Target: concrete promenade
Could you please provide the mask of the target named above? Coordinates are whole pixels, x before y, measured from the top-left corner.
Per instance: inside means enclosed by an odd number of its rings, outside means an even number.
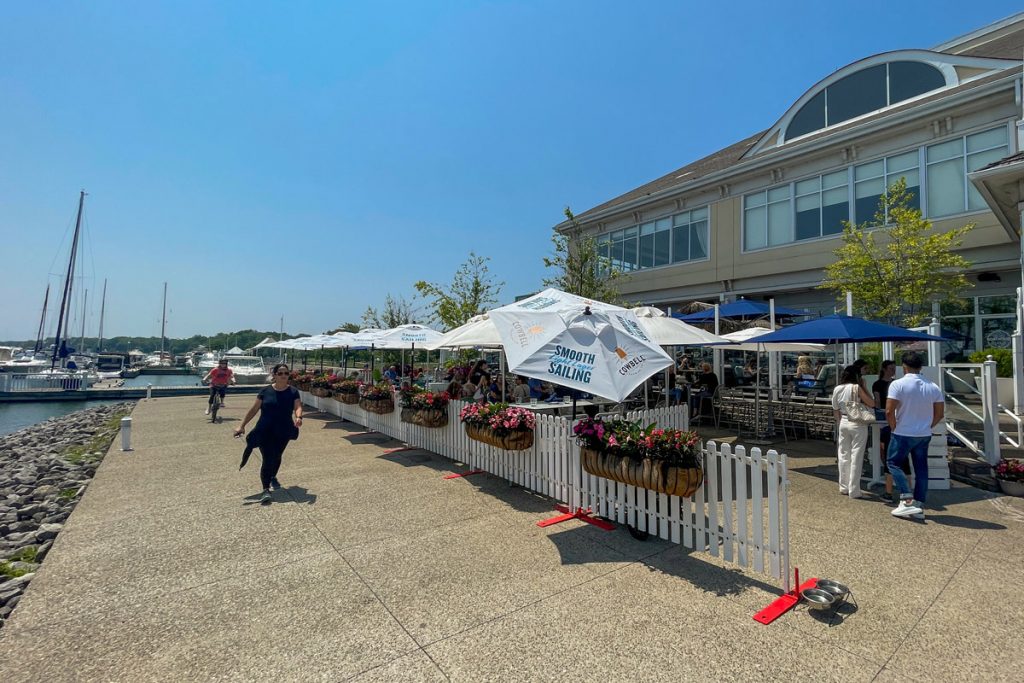
[[[199,396],[141,401],[134,413],[133,453],[121,453],[116,442],[11,618],[0,632],[0,681],[652,681],[709,680],[906,681],[1021,680],[1015,645],[1024,627],[1024,593],[1019,587],[1024,551],[1024,504],[964,486],[931,495],[927,523],[896,520],[882,502],[841,498],[823,449],[790,444],[792,560],[804,576],[832,577],[852,586],[859,609],[822,621],[800,607],[768,627],[751,617],[780,592],[767,578],[658,540],[636,541],[623,528],[608,533],[577,521],[542,529],[534,522],[552,515],[552,503],[488,476],[443,480],[460,465],[424,451],[386,452],[400,444],[329,416],[310,413],[299,440],[290,445],[279,477],[285,487],[268,507],[257,504],[259,454],[239,473],[240,442],[229,436],[252,399],[229,395],[223,425],[205,422]]]

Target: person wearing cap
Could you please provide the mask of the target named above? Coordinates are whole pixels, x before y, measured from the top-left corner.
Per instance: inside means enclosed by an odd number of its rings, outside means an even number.
[[[219,394],[222,406],[223,405],[227,386],[236,383],[233,372],[229,367],[226,359],[220,359],[216,367],[212,368],[202,379],[203,384],[209,380],[210,388],[210,392],[206,411],[206,415],[210,414],[215,396]]]

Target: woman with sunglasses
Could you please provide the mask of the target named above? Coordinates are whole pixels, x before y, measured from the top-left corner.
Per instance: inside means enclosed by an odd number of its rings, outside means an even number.
[[[302,424],[302,404],[298,390],[289,385],[289,367],[284,364],[276,364],[272,371],[272,384],[259,392],[255,402],[243,419],[241,424],[235,431],[235,436],[240,438],[245,432],[245,427],[256,414],[261,413],[254,431],[247,439],[248,448],[259,447],[263,460],[260,474],[263,491],[260,502],[267,505],[272,501],[271,489],[276,490],[282,488],[276,477],[281,464],[283,453],[289,441],[298,437],[298,431]]]

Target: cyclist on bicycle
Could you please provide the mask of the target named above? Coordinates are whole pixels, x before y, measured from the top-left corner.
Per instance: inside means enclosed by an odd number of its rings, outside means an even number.
[[[222,405],[225,397],[226,387],[230,384],[235,384],[235,379],[232,370],[228,367],[228,363],[226,359],[220,359],[216,368],[211,369],[203,378],[202,382],[210,382],[210,392],[207,409],[205,414],[209,415],[215,398],[219,394]]]

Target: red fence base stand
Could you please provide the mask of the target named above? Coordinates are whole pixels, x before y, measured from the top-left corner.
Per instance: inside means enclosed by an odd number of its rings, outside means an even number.
[[[461,473],[455,473],[449,474],[444,476],[443,479],[447,480],[465,477],[477,474],[481,474],[484,473],[484,470],[477,469],[475,470],[471,470]]]
[[[801,598],[801,592],[806,589],[815,587],[818,579],[812,578],[801,584],[799,581],[799,572],[797,568],[795,571],[795,583],[797,587],[791,591],[784,594],[775,600],[766,607],[754,615],[753,619],[763,624],[769,624],[790,610],[798,603]]]
[[[540,527],[545,527],[549,526],[573,519],[577,519],[607,531],[611,531],[615,529],[615,525],[609,522],[593,517],[590,509],[585,510],[578,508],[573,512],[566,506],[560,504],[555,506],[562,514],[536,523]]]

